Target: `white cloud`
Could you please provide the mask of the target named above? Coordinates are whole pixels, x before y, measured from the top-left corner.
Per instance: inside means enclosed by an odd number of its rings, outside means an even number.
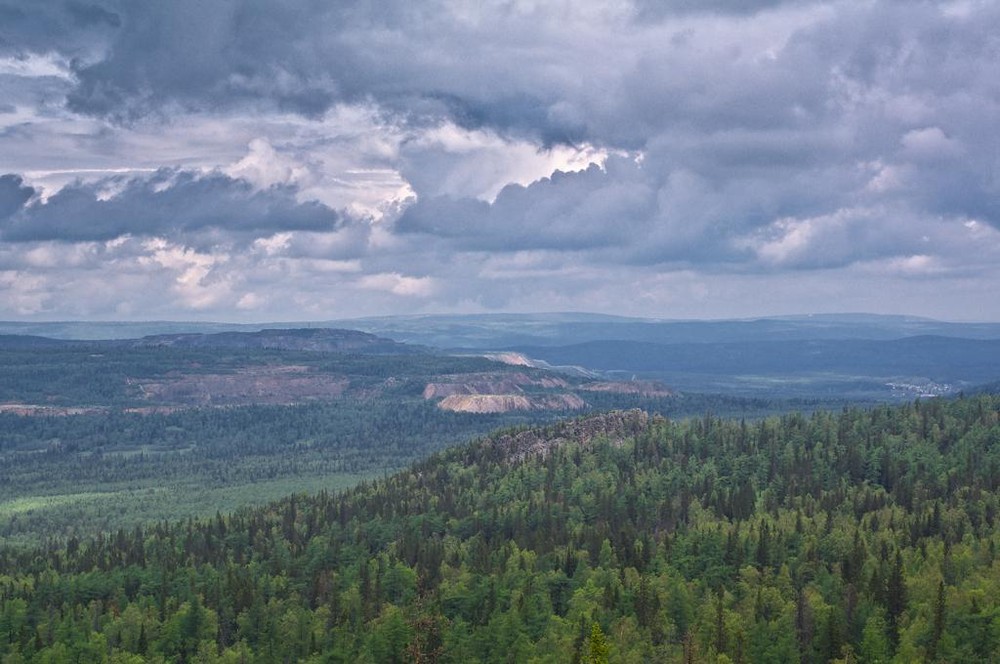
[[[952,139],[948,138],[940,127],[929,127],[909,131],[902,137],[901,142],[904,149],[904,155],[911,159],[918,160],[938,160],[958,156],[962,151],[960,145]]]
[[[30,53],[17,57],[0,57],[0,76],[15,76],[28,78],[53,77],[71,81],[73,77],[69,64],[65,58],[56,53],[51,52],[42,54],[36,53]]]
[[[142,243],[147,255],[138,257],[138,264],[148,267],[160,266],[170,273],[173,279],[171,290],[177,297],[175,302],[179,307],[199,310],[203,310],[223,303],[232,293],[232,273],[225,273],[217,268],[228,262],[229,256],[225,254],[207,254],[173,244],[162,238],[154,238]]]
[[[526,185],[550,175],[557,170],[568,172],[583,170],[592,164],[604,165],[609,152],[586,144],[576,147],[557,145],[544,149],[527,140],[503,138],[494,132],[481,129],[469,130],[447,122],[426,131],[417,132],[401,145],[402,173],[419,196],[435,196],[470,197],[492,202],[502,188],[512,183]]]
[[[273,185],[289,185],[300,187],[308,185],[313,178],[310,168],[285,155],[278,153],[266,138],[255,138],[248,144],[248,153],[241,159],[222,171],[231,177],[248,180],[260,188],[267,188]]]
[[[0,291],[6,304],[0,311],[5,311],[8,315],[23,316],[30,316],[43,311],[51,297],[49,286],[43,276],[14,270],[0,270]]]

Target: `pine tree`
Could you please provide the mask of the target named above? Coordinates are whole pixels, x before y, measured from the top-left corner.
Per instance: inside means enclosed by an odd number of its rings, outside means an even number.
[[[931,639],[928,648],[928,658],[931,662],[937,658],[937,648],[943,633],[945,624],[946,598],[944,581],[940,579],[938,587],[934,608]]]
[[[592,625],[589,640],[589,650],[586,662],[588,664],[608,664],[610,649],[606,636],[598,623],[594,622]]]
[[[715,649],[718,654],[722,654],[725,650],[726,643],[725,634],[724,603],[724,588],[719,586],[716,593],[715,622]]]
[[[906,593],[905,580],[901,552],[897,550],[892,568],[887,581],[886,594],[887,619],[890,641],[894,648],[898,643],[899,637],[899,624],[906,605]]]

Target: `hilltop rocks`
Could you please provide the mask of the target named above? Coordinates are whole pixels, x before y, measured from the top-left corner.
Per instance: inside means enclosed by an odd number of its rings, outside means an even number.
[[[546,456],[553,448],[571,441],[586,446],[599,439],[604,439],[619,442],[645,431],[650,425],[650,416],[644,411],[636,409],[625,411],[614,411],[595,416],[572,420],[566,420],[545,428],[537,428],[496,436],[487,442],[494,456],[512,463],[518,462],[535,455]]]

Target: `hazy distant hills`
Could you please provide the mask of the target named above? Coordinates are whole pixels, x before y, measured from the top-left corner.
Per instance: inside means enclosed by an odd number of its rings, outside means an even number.
[[[552,364],[580,365],[603,371],[628,371],[643,374],[655,374],[675,372],[700,372],[712,374],[846,372],[861,374],[921,374],[932,380],[949,380],[960,374],[971,381],[985,381],[994,379],[1000,366],[1000,340],[977,340],[923,336],[887,341],[855,340],[808,340],[662,344],[625,341],[597,341],[558,347],[518,347],[521,352]]]
[[[263,324],[249,325],[208,322],[160,321],[137,322],[71,321],[41,322],[0,321],[0,334],[36,336],[67,340],[91,340],[136,339],[148,336],[166,334],[213,333],[231,331],[255,331],[266,328],[289,328],[290,324]]]
[[[850,314],[775,317],[747,320],[679,321],[630,318],[593,314],[559,313],[549,314],[431,315],[384,317],[302,324],[297,330],[274,329],[282,324],[239,325],[204,323],[0,323],[8,347],[53,347],[51,338],[32,342],[27,335],[62,338],[119,340],[111,343],[196,349],[281,350],[316,350],[362,354],[410,354],[440,351],[472,355],[510,351],[526,355],[529,365],[574,368],[573,375],[617,379],[656,379],[677,390],[772,397],[827,397],[866,400],[907,399],[924,395],[948,395],[1000,380],[1000,323],[954,323],[914,317]]]
[[[230,331],[210,333],[200,332],[168,333],[145,336],[141,338],[81,339],[66,339],[29,335],[0,335],[0,349],[35,349],[85,346],[97,348],[141,348],[168,347],[181,349],[276,350],[332,352],[379,355],[383,354],[402,355],[426,353],[429,349],[409,344],[401,343],[364,332],[353,330],[321,328],[304,328],[300,329],[267,329],[256,331]]]
[[[887,340],[846,339],[684,343],[664,344],[635,341],[596,341],[564,346],[517,346],[519,352],[552,365],[580,366],[614,376],[659,379],[680,390],[794,396],[838,395],[847,398],[906,398],[947,395],[997,380],[1000,375],[1000,341],[927,336]]]
[[[401,343],[364,332],[343,329],[305,328],[235,332],[158,334],[137,339],[69,340],[26,335],[0,335],[0,413],[63,415],[120,407],[146,412],[152,409],[326,403],[380,399],[387,403],[426,403],[445,411],[482,414],[518,411],[576,411],[623,399],[628,403],[673,395],[668,389],[649,381],[616,382],[586,378],[571,380],[527,363],[498,362],[475,354],[450,354],[427,347]]]
[[[531,346],[559,346],[596,341],[626,341],[668,344],[764,341],[857,339],[886,340],[929,335],[973,339],[1000,339],[1000,323],[954,323],[914,317],[859,314],[842,314],[780,317],[742,320],[658,320],[579,314],[497,314],[458,316],[407,316],[339,321],[337,325],[363,330],[402,341],[445,347],[484,349]]]
[[[0,322],[0,334],[31,335],[65,339],[134,339],[152,335],[197,333],[250,332],[267,329],[308,328],[342,328],[367,332],[402,342],[446,348],[493,349],[515,346],[557,346],[604,340],[643,341],[657,343],[686,343],[821,339],[891,339],[927,335],[974,339],[1000,339],[1000,323],[955,323],[915,317],[862,314],[830,314],[731,320],[669,320],[634,318],[581,313],[538,314],[412,315],[293,323],[281,322],[250,324],[191,322]]]
[[[947,395],[1000,379],[1000,323],[953,323],[915,317],[860,314],[833,314],[779,317],[748,320],[672,321],[571,314],[525,315],[398,317],[352,321],[352,326],[403,341],[454,348],[515,351],[551,367],[582,368],[614,379],[655,379],[681,391],[722,393],[748,396],[822,398],[829,397],[864,400],[909,399],[919,396]]]
[[[455,348],[514,351],[553,367],[581,368],[616,379],[656,379],[680,391],[721,393],[748,396],[893,400],[954,394],[1000,379],[1000,323],[954,323],[914,317],[849,314],[778,317],[748,320],[690,321],[649,320],[569,314],[546,315],[444,316],[401,317],[352,321],[352,326],[403,341]]]
[[[164,334],[148,336],[133,342],[134,346],[168,346],[181,348],[228,349],[250,350],[263,349],[358,353],[365,354],[413,354],[427,352],[424,348],[398,342],[371,334],[354,330],[321,328],[302,328],[298,329],[267,329],[251,332],[232,331],[213,333]]]

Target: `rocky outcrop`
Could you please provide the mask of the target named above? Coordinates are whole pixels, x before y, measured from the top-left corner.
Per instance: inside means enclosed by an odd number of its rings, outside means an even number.
[[[515,411],[558,410],[578,410],[585,407],[586,403],[576,395],[569,393],[563,394],[536,395],[512,394],[455,394],[445,397],[438,405],[440,409],[456,412],[481,413],[499,413]]]
[[[570,386],[560,377],[518,373],[476,373],[447,375],[427,384],[423,392],[424,399],[442,399],[437,406],[442,409],[457,412],[482,413],[498,413],[514,411],[560,410],[576,410],[586,407],[586,403],[577,395],[567,392],[550,392],[550,390],[564,390]]]
[[[505,394],[466,394],[462,395],[454,394],[444,398],[437,406],[443,410],[457,412],[480,413],[499,413],[520,410],[533,410],[531,401],[525,395]]]
[[[625,411],[614,411],[594,416],[562,421],[551,426],[500,434],[489,439],[484,443],[490,447],[490,454],[494,459],[514,463],[522,461],[531,456],[544,456],[560,445],[570,442],[587,446],[598,440],[608,440],[617,444],[644,431],[650,426],[652,419],[646,412],[636,409]]]

